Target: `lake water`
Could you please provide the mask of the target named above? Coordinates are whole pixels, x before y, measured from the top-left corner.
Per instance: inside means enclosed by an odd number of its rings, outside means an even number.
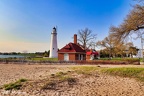
[[[18,55],[0,55],[0,58],[15,58],[13,57],[18,58],[24,58],[26,56]]]

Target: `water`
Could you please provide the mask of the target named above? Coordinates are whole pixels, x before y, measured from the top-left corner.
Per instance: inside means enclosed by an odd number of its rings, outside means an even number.
[[[24,58],[26,56],[18,55],[0,55],[0,58]]]

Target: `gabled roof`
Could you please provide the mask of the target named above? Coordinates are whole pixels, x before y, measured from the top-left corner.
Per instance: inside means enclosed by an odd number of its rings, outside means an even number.
[[[87,50],[86,55],[99,55],[99,53],[94,49],[89,49],[91,50]]]
[[[98,55],[98,52],[90,52],[90,51],[85,54],[89,55]]]
[[[58,53],[70,53],[68,52],[73,53],[80,53],[78,52],[82,53],[85,53],[85,49],[84,51],[78,44],[72,43],[70,43],[68,44],[58,51]]]

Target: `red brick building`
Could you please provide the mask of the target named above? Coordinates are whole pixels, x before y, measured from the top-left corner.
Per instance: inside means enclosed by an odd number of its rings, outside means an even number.
[[[92,50],[86,52],[86,60],[91,60],[98,59],[100,54],[95,50],[94,50],[90,49]]]
[[[77,43],[77,36],[75,33],[74,38],[74,43],[70,43],[68,44],[58,51],[58,60],[63,60],[67,61],[72,60],[86,60],[86,53],[84,49],[78,44]]]

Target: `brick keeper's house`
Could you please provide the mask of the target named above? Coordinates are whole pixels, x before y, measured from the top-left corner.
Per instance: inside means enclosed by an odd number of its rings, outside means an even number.
[[[74,43],[71,43],[71,42],[67,44],[65,45],[67,46],[65,46],[61,49],[58,51],[58,60],[70,61],[75,60],[86,60],[86,52],[77,42],[77,36],[78,35],[74,34]]]

